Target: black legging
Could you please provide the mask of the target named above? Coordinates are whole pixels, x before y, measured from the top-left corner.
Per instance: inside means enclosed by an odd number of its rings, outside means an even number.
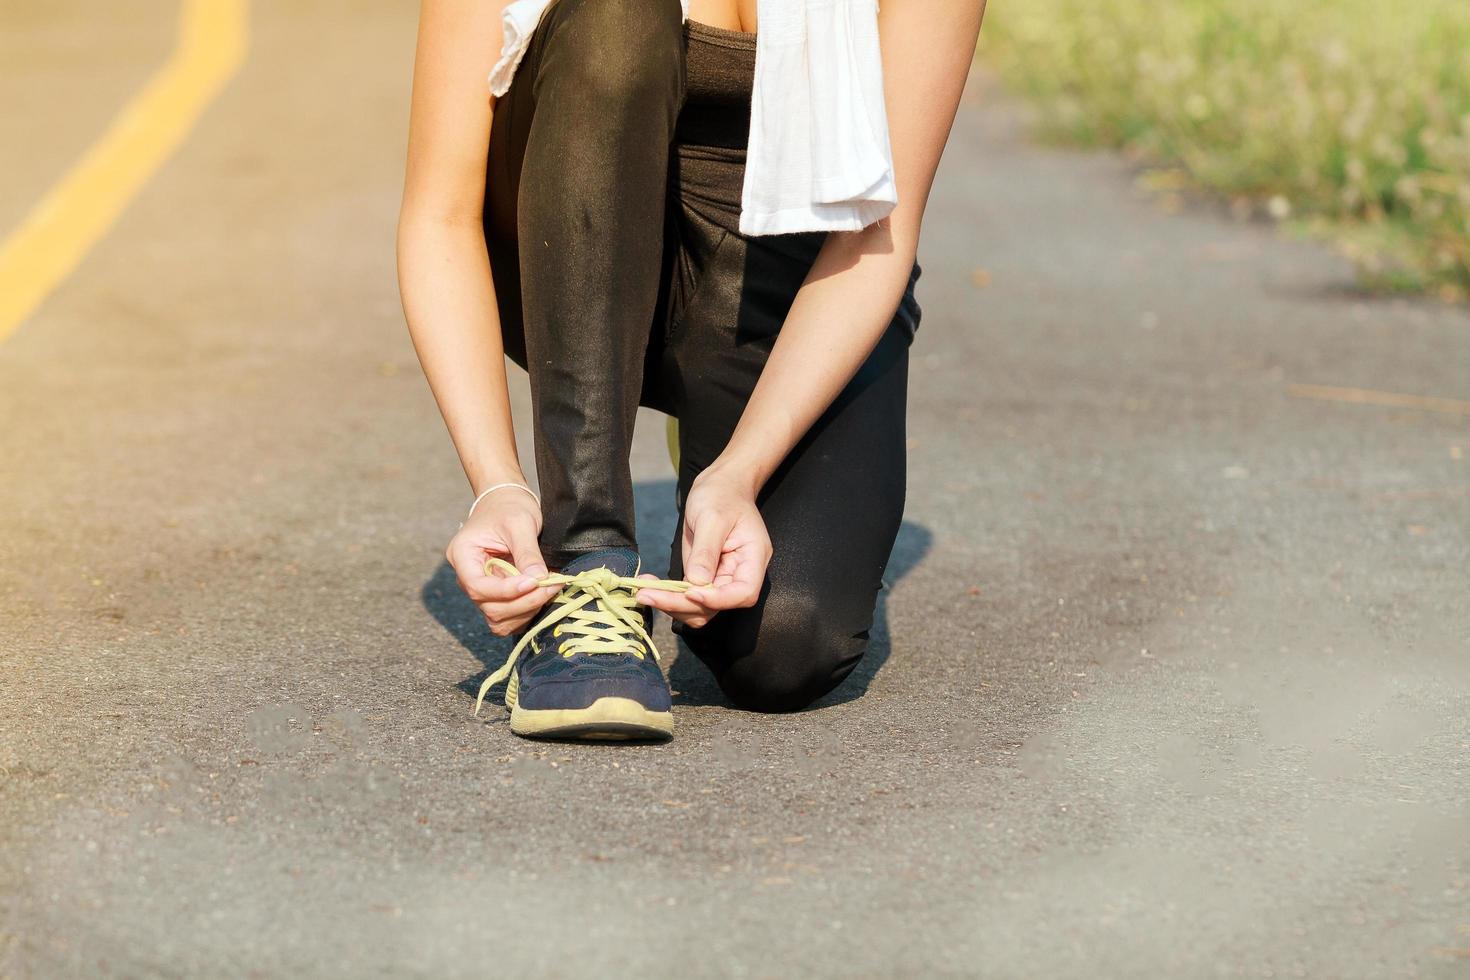
[[[821,233],[747,238],[737,232],[754,59],[754,35],[682,22],[679,0],[558,0],[545,14],[509,91],[496,105],[489,151],[485,224],[508,355],[530,373],[536,460],[543,502],[542,550],[551,568],[598,547],[636,547],[629,454],[636,410],[641,403],[679,417],[678,509],[696,475],[723,451],[824,237]],[[912,293],[917,266],[891,326],[856,376],[767,482],[757,501],[775,548],[758,606],[719,613],[703,628],[674,627],[738,706],[760,710],[795,710],[834,688],[856,665],[864,652],[884,569],[900,524],[905,491],[905,411],[908,349],[920,315]],[[672,546],[671,575],[682,576],[682,520]]]

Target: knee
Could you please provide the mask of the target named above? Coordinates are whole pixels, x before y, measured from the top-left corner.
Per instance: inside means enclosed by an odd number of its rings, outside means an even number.
[[[836,687],[854,667],[855,663],[838,672],[820,669],[793,670],[789,667],[768,670],[745,664],[735,666],[718,678],[721,689],[735,706],[744,710],[765,713],[783,713],[803,710]]]
[[[823,613],[823,601],[812,595],[788,594],[770,597],[752,629],[727,631],[720,637],[709,636],[707,643],[691,642],[691,647],[711,666],[723,691],[738,708],[761,712],[789,712],[804,709],[839,685],[860,662],[866,647],[866,631],[855,635],[841,631]],[[705,633],[720,623],[719,615],[701,632]]]
[[[682,88],[683,56],[681,4],[676,0],[561,0],[551,11],[563,8],[555,42],[559,50],[553,60],[565,76],[572,97],[601,113],[624,107],[646,114],[661,103],[676,103]]]

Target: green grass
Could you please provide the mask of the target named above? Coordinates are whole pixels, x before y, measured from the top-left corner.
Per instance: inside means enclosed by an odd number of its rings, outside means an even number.
[[[1470,292],[1470,0],[1414,0],[1401,4],[1347,0],[1167,0],[1016,0],[991,5],[979,56],[1038,108],[1044,133],[1087,145],[1124,148],[1158,164],[1181,167],[1194,182],[1244,202],[1271,202],[1271,213],[1291,216],[1332,239],[1356,262],[1368,284],[1384,289],[1434,290],[1451,299]]]

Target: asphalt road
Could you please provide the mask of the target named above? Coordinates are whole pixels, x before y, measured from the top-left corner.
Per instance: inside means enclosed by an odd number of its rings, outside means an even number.
[[[1320,249],[1198,204],[1162,207],[1121,159],[1040,148],[1026,141],[1013,111],[979,84],[961,112],[926,228],[912,392],[909,507],[868,662],[820,708],[791,716],[754,716],[730,709],[691,657],[673,659],[677,739],[659,747],[544,745],[516,740],[498,710],[472,718],[473,687],[506,648],[478,626],[441,559],[468,492],[406,338],[396,295],[391,244],[402,169],[414,5],[258,2],[250,60],[190,136],[63,287],[0,350],[0,976],[541,976],[1466,977],[1470,962],[1470,414],[1348,402],[1300,384],[1470,399],[1470,316],[1462,309],[1358,295],[1346,266]],[[151,0],[114,15],[74,0],[2,13],[5,58],[0,218],[15,221],[170,46],[174,5]],[[656,564],[672,527],[671,475],[653,415],[635,453],[646,555]]]

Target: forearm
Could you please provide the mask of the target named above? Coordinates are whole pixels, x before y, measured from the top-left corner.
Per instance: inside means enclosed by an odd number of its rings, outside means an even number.
[[[525,482],[516,449],[497,305],[482,228],[471,220],[418,216],[406,210],[400,222],[397,241],[399,286],[413,344],[471,486],[475,493],[498,482]]]
[[[959,103],[984,11],[984,0],[884,0],[879,15],[885,93],[899,202],[887,220],[861,232],[829,235],[784,324],[771,355],[725,452],[709,467],[757,490],[855,375],[891,322],[912,270],[923,215],[936,170]]]
[[[914,259],[914,239],[886,221],[861,232],[829,235],[794,303],[730,441],[713,466],[758,490],[858,371],[888,327],[906,288]]]

